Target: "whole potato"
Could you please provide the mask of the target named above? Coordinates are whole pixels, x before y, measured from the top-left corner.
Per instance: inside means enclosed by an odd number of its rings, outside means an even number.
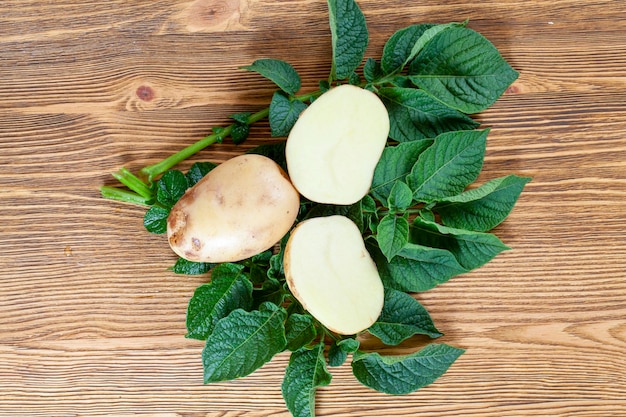
[[[263,155],[245,154],[233,158],[216,167],[194,186],[188,190],[172,209],[167,221],[167,234],[169,243],[173,251],[183,258],[191,261],[213,263],[234,262],[248,258],[269,249],[285,235],[293,225],[299,210],[300,197],[285,173],[278,164]]]

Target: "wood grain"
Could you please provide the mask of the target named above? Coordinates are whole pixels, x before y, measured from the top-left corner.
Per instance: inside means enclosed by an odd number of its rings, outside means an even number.
[[[4,0],[0,17],[0,347],[0,416],[288,417],[279,388],[288,356],[284,353],[252,375],[232,382],[203,386],[200,358],[202,343],[184,339],[186,303],[203,276],[175,276],[166,270],[175,260],[162,236],[150,236],[142,228],[143,209],[100,199],[98,187],[114,183],[109,173],[123,166],[135,170],[161,159],[202,137],[213,126],[223,124],[232,112],[259,110],[267,104],[274,89],[258,76],[236,69],[261,57],[281,58],[293,63],[303,78],[303,91],[311,90],[328,74],[330,55],[325,2],[309,0],[88,1]],[[395,30],[414,23],[470,20],[470,25],[491,40],[521,75],[494,107],[476,117],[491,130],[482,181],[511,173],[533,177],[510,217],[494,231],[511,249],[483,267],[418,296],[445,335],[441,340],[468,350],[434,385],[407,396],[392,397],[370,391],[352,379],[348,365],[333,370],[333,383],[318,392],[318,416],[626,416],[626,83],[626,6],[623,2],[559,0],[413,2],[361,0],[372,36],[367,56],[379,56],[385,41]],[[181,165],[183,169],[196,160],[221,161],[270,139],[267,123],[259,123],[244,146],[217,145]],[[381,347],[387,353],[411,353],[425,342],[417,336],[396,348]],[[365,339],[366,346],[377,347],[375,339]]]

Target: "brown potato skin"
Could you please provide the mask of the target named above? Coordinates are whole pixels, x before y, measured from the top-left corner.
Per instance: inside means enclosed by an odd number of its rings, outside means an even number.
[[[172,209],[167,221],[167,234],[169,243],[173,251],[189,261],[213,263],[234,262],[248,258],[269,249],[285,235],[293,225],[299,210],[300,196],[281,167],[270,159],[264,156],[252,154],[245,154],[233,158],[221,164],[210,172],[193,187],[188,190]]]

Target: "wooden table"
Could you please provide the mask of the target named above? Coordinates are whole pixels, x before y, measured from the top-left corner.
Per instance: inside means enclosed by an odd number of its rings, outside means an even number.
[[[260,57],[282,58],[294,64],[303,77],[303,91],[313,90],[329,71],[330,43],[325,1],[202,0],[181,1],[70,1],[4,0],[0,11],[0,416],[210,416],[233,417],[288,416],[279,390],[288,355],[282,354],[253,375],[233,382],[203,386],[200,354],[203,343],[184,339],[186,305],[195,288],[208,279],[204,276],[177,276],[166,270],[176,260],[163,237],[148,234],[142,227],[143,208],[100,199],[98,187],[115,183],[109,173],[125,166],[133,170],[157,161],[204,136],[212,126],[225,124],[230,113],[261,110],[268,103],[274,88],[255,74],[236,70]],[[371,35],[368,56],[379,57],[385,40],[396,30],[414,23],[470,20],[469,26],[489,38],[522,75],[494,107],[478,116],[484,127],[491,127],[482,181],[511,173],[533,177],[510,217],[494,232],[512,248],[479,270],[458,277],[417,297],[429,309],[446,342],[468,350],[437,383],[409,396],[395,397],[375,393],[353,380],[348,364],[333,370],[333,384],[318,391],[318,416],[626,416],[626,5],[623,1],[541,0],[525,1],[411,2],[396,0],[362,0]],[[245,145],[216,145],[180,166],[182,170],[198,159],[219,162],[269,140],[267,122],[261,122]],[[419,341],[412,339],[385,353],[411,352]]]

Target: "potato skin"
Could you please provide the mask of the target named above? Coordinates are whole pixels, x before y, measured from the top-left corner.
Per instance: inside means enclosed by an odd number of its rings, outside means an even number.
[[[270,159],[261,155],[245,154],[233,158],[217,166],[193,187],[188,190],[172,209],[167,221],[167,235],[170,246],[175,253],[188,261],[213,263],[234,262],[248,258],[269,249],[285,235],[293,225],[299,210],[300,196],[281,167]]]

